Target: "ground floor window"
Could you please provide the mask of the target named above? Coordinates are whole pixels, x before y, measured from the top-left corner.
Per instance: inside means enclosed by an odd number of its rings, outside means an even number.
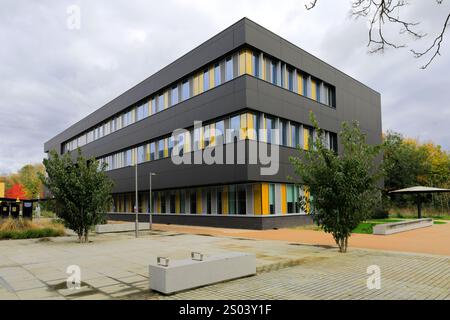
[[[197,213],[197,196],[195,191],[190,191],[190,213],[193,214]]]
[[[275,184],[269,184],[269,213],[271,214],[275,214]]]

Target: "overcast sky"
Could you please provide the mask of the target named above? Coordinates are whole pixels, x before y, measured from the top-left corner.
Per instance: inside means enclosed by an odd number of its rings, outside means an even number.
[[[48,0],[38,1],[2,0],[0,20],[0,174],[15,171],[26,163],[42,162],[44,142],[238,20],[244,15],[381,93],[382,101],[383,131],[391,129],[424,141],[431,140],[450,151],[450,29],[441,49],[442,55],[425,71],[419,67],[427,61],[414,59],[409,52],[410,48],[423,48],[432,41],[432,36],[439,31],[450,8],[449,0],[439,6],[433,1],[415,1],[399,16],[421,22],[419,30],[430,34],[425,40],[413,41],[407,37],[398,39],[411,47],[400,50],[389,50],[382,54],[367,54],[367,22],[363,19],[356,20],[349,18],[350,1],[320,0],[314,10],[308,11],[304,8],[304,0],[271,1],[239,0],[214,1],[210,0],[118,1],[95,0],[83,1]],[[71,4],[80,7],[81,19],[80,29],[71,29],[66,25],[70,16],[66,11]]]

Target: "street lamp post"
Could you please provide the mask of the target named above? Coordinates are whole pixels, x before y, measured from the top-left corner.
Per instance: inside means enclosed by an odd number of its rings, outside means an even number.
[[[135,236],[137,239],[139,231],[138,212],[138,187],[137,168],[137,163],[136,161],[135,168],[135,208],[134,206],[135,214]]]
[[[152,214],[153,208],[152,195],[152,176],[156,175],[156,173],[150,172],[149,175],[149,230],[152,230]]]

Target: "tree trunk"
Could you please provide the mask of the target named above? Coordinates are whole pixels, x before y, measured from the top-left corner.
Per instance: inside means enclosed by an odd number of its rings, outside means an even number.
[[[88,235],[89,231],[87,228],[84,232],[84,239],[85,243],[88,243]]]

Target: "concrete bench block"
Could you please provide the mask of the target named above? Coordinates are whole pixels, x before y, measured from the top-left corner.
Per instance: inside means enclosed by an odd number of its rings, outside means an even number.
[[[135,223],[120,223],[116,224],[106,224],[96,225],[95,228],[95,232],[98,233],[107,233],[122,232],[135,231]],[[149,230],[149,223],[139,223],[139,230]]]
[[[419,219],[392,223],[380,224],[373,226],[373,234],[382,235],[387,235],[411,230],[419,228],[429,227],[433,225],[433,220],[430,218],[423,219]]]
[[[156,263],[149,266],[150,289],[166,294],[170,294],[181,291],[211,284],[224,281],[248,276],[256,274],[256,258],[255,254],[234,252],[209,256],[204,256],[202,261],[190,259],[182,260],[169,260],[168,265],[163,266]]]

